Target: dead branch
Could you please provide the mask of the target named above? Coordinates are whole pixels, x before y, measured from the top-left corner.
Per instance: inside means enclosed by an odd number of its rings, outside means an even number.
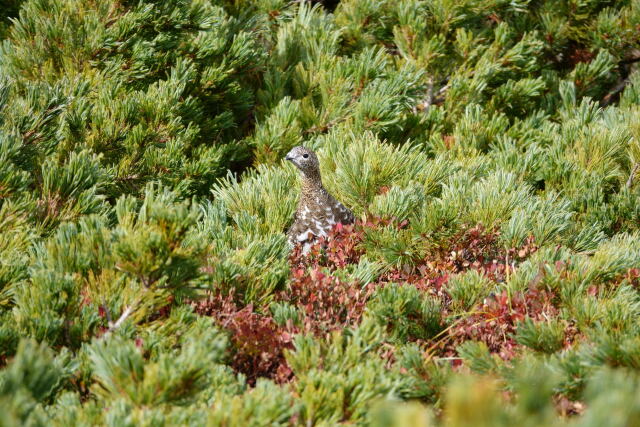
[[[109,328],[105,333],[103,336],[104,338],[108,337],[111,333],[120,327],[129,316],[133,313],[134,305],[133,305],[126,307],[119,319],[114,323],[110,322],[109,327]]]
[[[634,178],[637,172],[640,165],[639,163],[636,163],[633,168],[628,179],[626,183],[626,188],[629,189],[630,189],[633,183]]]

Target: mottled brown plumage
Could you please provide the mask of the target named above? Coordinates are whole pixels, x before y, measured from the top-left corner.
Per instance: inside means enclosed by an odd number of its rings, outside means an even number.
[[[328,232],[337,224],[350,224],[354,222],[355,218],[352,212],[333,197],[323,186],[319,168],[319,162],[314,152],[301,146],[292,149],[284,159],[291,161],[300,171],[301,181],[301,193],[293,224],[287,232],[289,243],[293,246],[303,244],[303,253],[307,252],[315,238],[327,236]]]

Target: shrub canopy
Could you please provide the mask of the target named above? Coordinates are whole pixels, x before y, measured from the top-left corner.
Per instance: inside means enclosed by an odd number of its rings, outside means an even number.
[[[344,0],[339,2],[266,0],[102,0],[12,0],[0,9],[0,411],[3,425],[375,425],[632,425],[640,423],[640,90],[640,2],[598,0]],[[296,171],[281,158],[298,144],[318,151],[326,188],[359,216],[355,226],[339,227],[305,257],[287,247],[284,231],[291,223],[298,196]]]

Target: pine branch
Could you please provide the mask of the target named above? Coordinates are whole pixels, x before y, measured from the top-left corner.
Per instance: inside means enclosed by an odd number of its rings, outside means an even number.
[[[105,312],[106,317],[109,325],[113,324],[112,323],[112,319],[110,311],[108,306],[106,302],[103,297],[103,300],[102,307]]]
[[[433,90],[434,88],[433,79],[430,78],[427,84],[427,92],[425,97],[423,101],[419,104],[413,107],[413,114],[417,113],[418,110],[425,111],[430,107],[433,101]]]
[[[628,189],[629,189],[632,187],[634,178],[640,165],[639,163],[635,163],[633,168],[626,183],[625,187]]]
[[[127,306],[120,317],[115,323],[111,324],[111,321],[110,324],[109,329],[107,330],[103,336],[103,338],[107,338],[110,334],[119,328],[127,319],[133,312],[135,304],[132,305],[128,306]]]
[[[627,78],[622,80],[615,85],[602,99],[600,103],[601,107],[605,107],[609,105],[614,102],[618,94],[620,94],[630,82],[630,79]]]

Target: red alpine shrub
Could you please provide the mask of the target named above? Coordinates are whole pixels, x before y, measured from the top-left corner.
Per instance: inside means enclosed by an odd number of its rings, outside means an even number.
[[[298,269],[293,271],[290,288],[279,295],[279,300],[285,300],[299,308],[302,315],[302,331],[320,335],[335,330],[357,325],[361,318],[368,298],[371,293],[372,287],[368,286],[361,288],[360,284],[353,282],[347,283],[334,276],[322,272],[320,268],[316,267],[310,270]]]
[[[300,248],[295,248],[290,258],[292,269],[290,286],[288,290],[280,293],[278,298],[298,307],[302,315],[302,331],[320,335],[333,330],[357,325],[362,317],[366,303],[373,289],[372,285],[365,286],[356,282],[346,282],[332,273],[351,264],[357,264],[363,252],[358,246],[363,236],[363,228],[361,224],[343,226],[338,223],[327,238],[319,239],[307,256],[302,255]]]
[[[284,382],[290,379],[292,374],[283,355],[283,349],[292,347],[290,334],[276,324],[271,316],[254,313],[252,304],[239,309],[233,300],[233,294],[225,296],[218,294],[207,299],[192,303],[195,310],[198,314],[210,316],[214,318],[218,324],[229,332],[233,348],[232,365],[235,370],[246,375],[249,384],[255,384],[256,379],[260,377],[268,377],[280,382]]]
[[[453,237],[430,256],[433,260],[431,264],[438,270],[449,273],[459,273],[471,269],[481,270],[488,278],[494,281],[504,281],[507,271],[513,268],[516,263],[523,260],[536,251],[537,247],[534,243],[533,238],[528,238],[523,246],[505,251],[499,240],[500,232],[496,230],[487,230],[479,225],[469,229],[464,229]]]
[[[450,331],[453,347],[467,340],[473,340],[485,342],[491,352],[499,354],[502,358],[507,360],[515,356],[515,350],[518,345],[513,336],[517,327],[517,323],[528,317],[534,320],[558,316],[558,310],[553,304],[554,295],[547,291],[534,289],[523,293],[516,293],[510,297],[505,290],[500,294],[489,297],[475,310],[474,314],[462,320]]]
[[[297,333],[311,333],[320,337],[332,331],[356,326],[360,323],[370,296],[376,288],[391,283],[413,286],[439,300],[445,317],[449,309],[450,297],[444,288],[450,276],[469,269],[481,270],[491,281],[502,281],[510,269],[537,249],[531,240],[522,247],[505,251],[499,243],[497,231],[486,230],[480,226],[464,229],[444,242],[415,265],[388,270],[376,282],[365,285],[352,280],[345,280],[341,270],[358,263],[364,252],[361,244],[366,230],[389,226],[393,221],[374,219],[365,223],[358,222],[351,225],[337,225],[328,236],[317,241],[306,255],[301,254],[301,248],[295,248],[290,255],[291,274],[288,289],[276,294],[275,301],[286,302],[298,308],[299,322],[279,326],[265,308],[255,312],[252,305],[238,307],[233,295],[214,294],[205,300],[192,303],[197,313],[215,318],[218,324],[229,332],[233,346],[232,367],[246,375],[251,385],[260,377],[268,377],[280,382],[291,380],[292,374],[282,352],[292,347],[291,336]],[[517,322],[527,315],[547,313],[552,309],[548,295],[542,292],[532,291],[509,299],[503,294],[488,300],[478,309],[478,313],[461,322],[442,338],[441,351],[453,356],[455,346],[465,339],[477,339],[485,341],[491,350],[507,358],[511,357],[516,344],[511,336]],[[394,225],[403,229],[409,224],[405,221]]]

